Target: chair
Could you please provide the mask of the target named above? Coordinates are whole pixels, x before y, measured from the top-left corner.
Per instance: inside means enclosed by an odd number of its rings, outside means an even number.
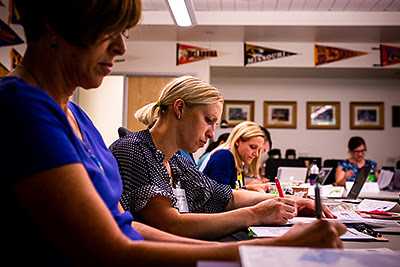
[[[272,150],[268,151],[268,155],[270,159],[271,158],[280,159],[281,157],[281,150],[279,149],[270,149]]]
[[[339,163],[344,160],[334,159],[326,159],[325,161],[324,159],[323,167],[331,167],[333,168],[331,172],[327,178],[325,182],[325,184],[331,184],[335,183],[335,177],[336,169]]]
[[[119,127],[118,129],[118,133],[120,138],[130,134],[134,132],[129,130],[128,129],[123,127]]]
[[[296,151],[293,149],[287,149],[285,154],[285,158],[288,159],[296,159]]]

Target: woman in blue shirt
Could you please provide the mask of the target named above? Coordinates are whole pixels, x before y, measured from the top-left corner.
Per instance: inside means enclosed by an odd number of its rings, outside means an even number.
[[[122,190],[122,185],[116,161],[107,149],[99,133],[83,111],[68,99],[78,86],[87,89],[99,87],[105,75],[110,73],[115,57],[124,54],[127,48],[124,39],[125,30],[134,26],[140,20],[141,4],[139,0],[71,0],[63,4],[58,1],[48,0],[14,0],[25,31],[27,46],[22,62],[11,74],[0,82],[0,139],[3,143],[1,165],[0,194],[3,216],[1,222],[3,249],[2,260],[16,266],[29,265],[53,266],[58,265],[108,266],[121,265],[149,266],[170,265],[194,265],[199,260],[238,260],[238,244],[219,245],[175,236],[139,223],[133,223],[131,212],[124,212],[119,202]],[[285,245],[285,239],[301,241],[301,236],[308,227],[299,225],[282,239],[250,242],[254,244]],[[336,247],[342,246],[337,232],[330,235],[330,241],[321,245]],[[340,224],[329,224],[322,222],[315,227],[335,226],[340,234],[345,231]],[[176,242],[172,245],[162,242],[143,241],[143,239]]]
[[[259,178],[259,162],[262,151],[267,140],[264,132],[259,125],[250,121],[245,121],[234,127],[226,142],[212,151],[209,158],[200,169],[208,176],[219,183],[229,185],[234,189],[237,188],[244,188],[244,176],[249,177]],[[269,184],[252,184],[250,185],[246,185],[246,188],[256,191],[267,191]]]
[[[335,180],[336,185],[345,185],[346,181],[354,181],[358,174],[360,169],[364,166],[372,166],[372,171],[377,178],[378,176],[377,167],[377,163],[371,160],[365,159],[365,154],[367,150],[365,142],[363,138],[356,136],[349,139],[348,145],[348,151],[351,157],[339,163],[335,175]]]

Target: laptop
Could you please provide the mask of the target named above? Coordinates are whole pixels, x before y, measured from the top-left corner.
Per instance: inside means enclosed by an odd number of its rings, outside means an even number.
[[[295,181],[298,182],[305,182],[307,173],[307,168],[303,167],[279,167],[277,172],[277,176],[280,180],[281,183],[291,183]]]
[[[395,173],[392,186],[392,189],[398,191],[396,190],[400,190],[400,170],[396,170]]]
[[[333,168],[331,167],[322,167],[318,175],[312,184],[318,183],[324,186],[327,179]]]
[[[358,197],[363,186],[372,168],[372,166],[365,166],[360,169],[360,170],[354,182],[352,187],[347,195],[347,196],[339,198],[334,197],[329,199],[334,199],[337,201],[348,202],[355,203],[362,202],[356,199]]]

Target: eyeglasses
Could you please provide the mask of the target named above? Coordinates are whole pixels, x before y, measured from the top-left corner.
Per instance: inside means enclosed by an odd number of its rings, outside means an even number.
[[[352,153],[359,154],[363,154],[367,151],[365,149],[363,150],[353,150]]]
[[[129,39],[130,30],[128,29],[124,29],[122,32],[118,33],[113,33],[106,36],[107,39],[114,39],[118,38],[122,33],[122,35],[125,39]]]
[[[124,38],[129,39],[130,29],[124,29],[122,32],[123,37],[126,37]]]

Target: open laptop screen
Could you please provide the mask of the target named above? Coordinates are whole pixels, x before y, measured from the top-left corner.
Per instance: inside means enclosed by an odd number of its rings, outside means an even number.
[[[361,168],[355,181],[352,187],[347,196],[348,199],[357,199],[358,196],[369,174],[372,168],[372,166],[365,166]]]

